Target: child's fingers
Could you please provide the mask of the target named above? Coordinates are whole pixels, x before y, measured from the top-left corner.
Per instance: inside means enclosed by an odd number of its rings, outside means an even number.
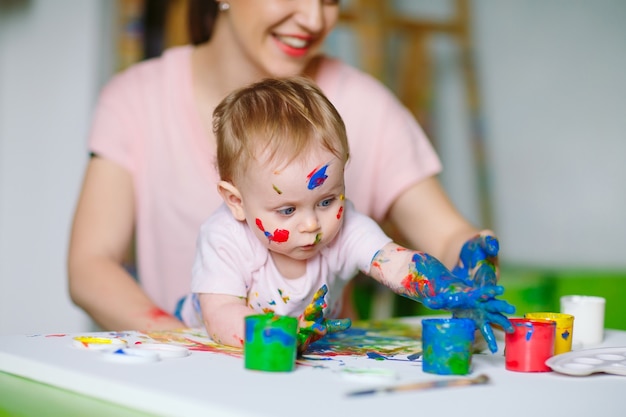
[[[332,333],[346,330],[351,327],[351,320],[348,318],[344,319],[335,319],[325,320],[326,329],[328,333]]]

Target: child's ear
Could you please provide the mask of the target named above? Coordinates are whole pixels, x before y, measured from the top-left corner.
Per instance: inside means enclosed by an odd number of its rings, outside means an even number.
[[[231,183],[226,181],[220,181],[218,184],[218,191],[221,196],[235,218],[240,221],[245,221],[245,214],[242,201],[241,194],[237,188]]]

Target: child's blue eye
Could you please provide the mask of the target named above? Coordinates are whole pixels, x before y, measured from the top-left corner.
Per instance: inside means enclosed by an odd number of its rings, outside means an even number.
[[[318,204],[322,207],[326,207],[330,206],[335,199],[336,198],[331,198],[323,200]]]
[[[290,207],[286,208],[278,210],[278,213],[285,216],[288,216],[294,213],[295,212],[295,208],[293,207]]]

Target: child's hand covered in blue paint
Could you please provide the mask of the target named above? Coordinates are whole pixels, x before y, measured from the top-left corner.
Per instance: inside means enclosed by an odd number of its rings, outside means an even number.
[[[455,314],[473,319],[483,334],[492,352],[497,351],[497,344],[490,327],[491,323],[502,326],[507,331],[512,328],[504,314],[514,313],[514,307],[505,301],[495,299],[504,292],[503,287],[496,285],[490,281],[479,283],[455,275],[436,258],[426,253],[411,251],[394,244],[388,244],[385,248],[377,253],[372,263],[371,274],[399,294],[420,302],[429,308],[437,310],[441,309],[450,311]],[[408,274],[405,270],[408,260]]]
[[[498,277],[498,261],[499,243],[496,237],[487,231],[484,231],[468,240],[463,246],[460,253],[459,261],[452,272],[456,276],[463,279],[467,285],[474,287],[478,287],[486,285],[496,285]]]
[[[487,301],[482,305],[477,308],[471,309],[464,309],[452,310],[453,317],[462,318],[468,318],[473,319],[477,327],[481,332],[491,352],[494,353],[497,351],[497,341],[490,324],[501,326],[507,332],[512,332],[513,328],[510,322],[502,313],[511,314],[515,312],[515,308],[507,302],[503,300],[498,300],[492,299]],[[499,293],[503,293],[503,287],[495,286],[494,288],[502,289]]]
[[[307,349],[310,344],[320,339],[328,334],[348,329],[351,325],[351,319],[325,319],[323,315],[323,309],[327,306],[325,299],[328,289],[327,285],[323,285],[315,294],[311,303],[306,308],[302,315],[299,318],[299,329],[297,337],[298,345],[298,353],[301,354]]]
[[[495,286],[498,279],[498,261],[499,243],[496,237],[486,230],[466,241],[461,250],[459,260],[453,271],[454,275],[464,280],[465,283],[477,289],[489,286]],[[510,314],[514,312],[514,306],[501,304],[506,302],[493,300],[497,302],[483,309],[465,310],[458,310],[454,312],[454,317],[465,317],[474,319],[488,344],[491,351],[495,352],[497,346],[490,323],[498,325],[506,331],[513,331],[509,321],[499,312]],[[498,295],[503,294],[503,290]]]
[[[422,291],[423,296],[422,303],[426,306],[433,309],[445,309],[451,311],[455,317],[464,317],[473,319],[486,341],[491,352],[495,353],[497,349],[496,339],[491,328],[491,323],[502,327],[506,332],[514,330],[504,314],[514,314],[515,308],[506,301],[495,298],[504,293],[504,288],[495,284],[495,275],[483,274],[479,280],[467,282],[466,277],[459,277],[450,271],[435,258],[427,254],[414,254],[415,275],[428,277],[428,282],[432,283],[430,287],[431,293]],[[476,254],[484,249],[475,250],[477,246],[481,249],[484,242],[491,246],[491,253],[497,253],[497,240],[488,242],[483,239],[470,240],[471,245],[466,244],[464,248],[468,247],[475,249],[469,252]],[[492,268],[486,264],[477,265],[484,270]]]

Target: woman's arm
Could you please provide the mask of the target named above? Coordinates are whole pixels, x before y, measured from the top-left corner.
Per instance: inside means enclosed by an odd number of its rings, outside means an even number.
[[[116,330],[144,329],[159,330],[182,328],[183,324],[172,316],[158,308],[147,296],[133,278],[123,267],[122,263],[130,245],[134,226],[134,200],[132,179],[128,172],[115,163],[100,157],[93,157],[89,162],[73,222],[68,258],[69,290],[73,302],[86,311],[98,325],[105,329]]]
[[[400,195],[391,207],[389,213],[389,218],[400,231],[411,247],[428,253],[440,260],[447,267],[451,269],[457,264],[462,247],[470,239],[481,231],[469,223],[455,208],[445,193],[437,178],[433,176],[415,184]],[[494,235],[489,230],[483,233]]]

